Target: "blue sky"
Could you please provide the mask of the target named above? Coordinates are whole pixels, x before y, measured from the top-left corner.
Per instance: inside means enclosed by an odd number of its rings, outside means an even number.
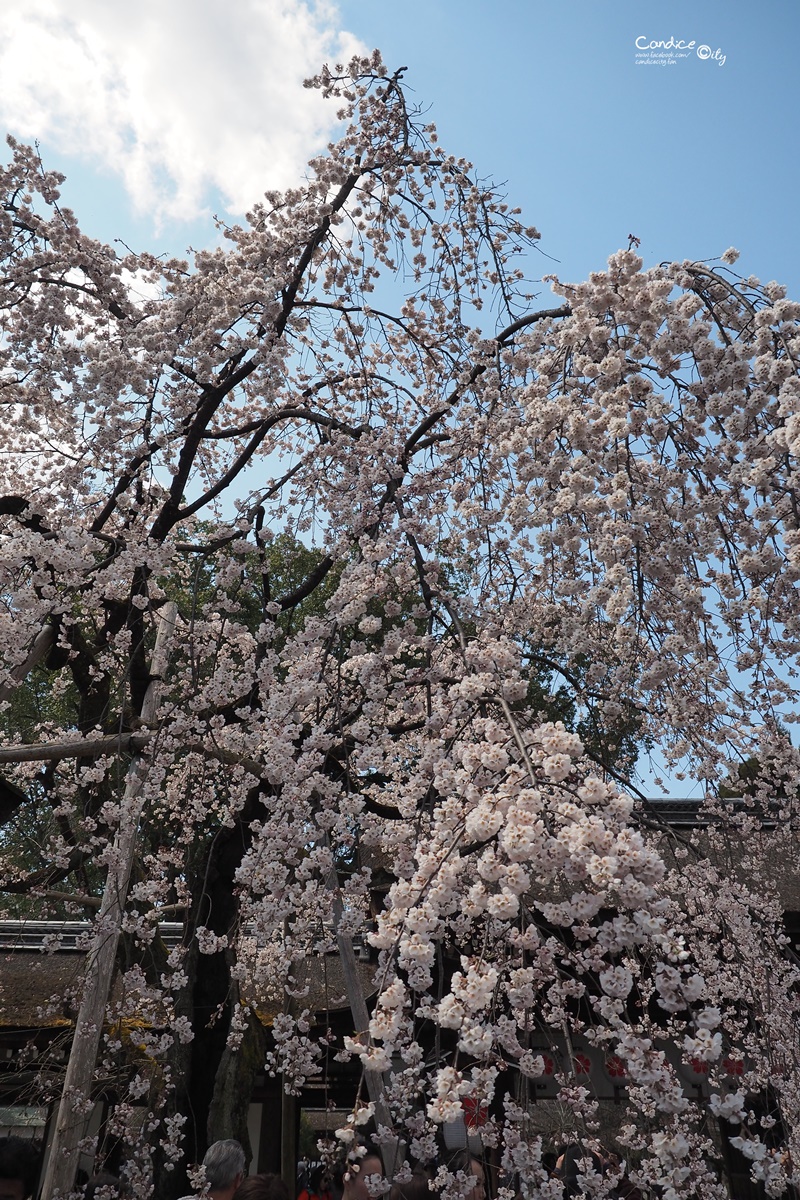
[[[347,31],[367,47],[380,46],[388,66],[407,65],[407,82],[433,119],[448,150],[471,158],[482,175],[506,182],[509,197],[541,231],[543,257],[533,270],[576,280],[602,265],[631,232],[640,238],[645,262],[719,255],[731,244],[742,250],[741,271],[784,282],[800,296],[800,251],[797,234],[800,7],[795,0],[768,0],[759,6],[709,0],[614,0],[613,5],[594,0],[402,0],[343,0],[310,28],[330,32],[317,46],[306,28],[280,34],[305,39],[305,66],[333,45],[331,31]],[[69,173],[65,196],[89,232],[109,240],[118,235],[135,246],[176,252],[214,240],[211,220],[177,203],[166,216],[125,190],[113,153],[89,135],[77,146],[43,110],[65,102],[63,93],[44,98],[37,114],[19,120],[19,106],[3,105],[4,84],[0,79],[0,114],[14,134],[40,137],[45,161]],[[229,129],[206,119],[208,148],[241,140],[259,119],[249,76],[259,68],[242,54],[248,27],[221,19],[219,0],[193,0],[179,25],[183,0],[172,0],[169,19],[156,17],[151,33],[175,61],[194,42],[197,73],[212,80],[207,89]],[[693,41],[726,59],[700,59],[695,50],[666,67],[637,63],[635,39]],[[304,99],[297,82],[283,83],[279,101],[266,92],[262,100],[264,129],[279,130]],[[92,0],[50,0],[51,11],[82,12],[88,27],[106,22],[109,9]],[[235,213],[235,206],[212,182],[194,207]],[[169,103],[198,109],[197,95],[184,91],[162,101],[164,126],[178,123]],[[260,0],[265,42],[269,39],[274,0]],[[301,128],[293,146],[297,165],[305,156]],[[153,164],[154,177],[170,173],[163,160]],[[46,14],[32,36],[44,42]],[[238,0],[243,8],[255,13],[259,0]],[[237,121],[236,83],[243,97]],[[276,186],[274,177],[252,188]]]
[[[601,266],[632,232],[641,239],[645,262],[719,255],[731,244],[743,251],[739,268],[765,279],[778,278],[800,295],[800,247],[798,243],[798,135],[800,111],[800,7],[795,0],[766,0],[762,4],[638,0],[543,2],[539,0],[402,0],[403,24],[395,18],[399,6],[375,0],[345,0],[340,7],[346,24],[366,42],[380,45],[388,62],[409,65],[408,79],[437,122],[443,141],[474,160],[483,172],[508,183],[508,192],[542,232],[542,248],[561,262],[556,272],[574,280]],[[665,67],[637,64],[635,39],[695,41],[725,55],[725,63],[692,55]]]

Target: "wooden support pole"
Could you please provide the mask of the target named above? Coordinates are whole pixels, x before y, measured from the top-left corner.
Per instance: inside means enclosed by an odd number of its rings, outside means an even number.
[[[333,866],[326,882],[328,890],[332,893],[333,911],[339,955],[348,999],[354,1022],[355,1031],[366,1036],[365,1046],[369,1044],[369,1014],[358,970],[352,936],[339,933],[344,911],[337,874]],[[382,1072],[364,1069],[364,1077],[369,1098],[373,1104],[376,1124],[387,1130],[393,1130],[393,1122],[385,1097],[386,1081]],[[393,1139],[392,1143],[382,1146],[384,1166],[387,1175],[391,1181],[402,1160],[404,1147],[400,1141]]]
[[[281,1105],[281,1176],[289,1191],[290,1196],[295,1195],[297,1190],[297,1170],[298,1148],[297,1125],[298,1121],[297,1098],[283,1091]]]
[[[94,926],[92,945],[87,958],[84,986],[41,1193],[41,1200],[52,1200],[73,1190],[78,1163],[78,1144],[84,1136],[92,1109],[91,1086],[101,1041],[104,1017],[109,995],[123,916],[134,858],[138,830],[143,804],[143,789],[151,764],[143,751],[135,754],[129,766],[117,833],[110,859],[102,903]],[[157,716],[161,679],[165,672],[177,614],[176,606],[170,602],[159,615],[159,626],[150,670],[151,678],[140,713],[144,722],[153,725]]]

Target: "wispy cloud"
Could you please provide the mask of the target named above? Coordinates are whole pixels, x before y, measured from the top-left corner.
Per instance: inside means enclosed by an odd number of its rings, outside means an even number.
[[[35,139],[119,174],[138,212],[148,212],[156,222],[164,218],[194,219],[207,209],[210,194],[217,189],[230,213],[243,212],[269,188],[283,188],[297,182],[308,156],[325,144],[335,118],[333,107],[302,86],[303,78],[318,71],[323,62],[345,61],[363,48],[354,36],[338,27],[338,10],[324,0],[138,0],[130,5],[101,0],[27,0],[26,5],[0,5],[0,122],[21,139]]]

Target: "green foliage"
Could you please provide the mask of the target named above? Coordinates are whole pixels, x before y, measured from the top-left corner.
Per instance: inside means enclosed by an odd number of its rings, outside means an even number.
[[[793,794],[795,799],[800,798],[800,789],[787,789],[789,778],[785,771],[777,770],[768,758],[751,757],[737,764],[731,771],[729,783],[719,785],[717,794],[721,800],[744,800],[749,807],[776,812],[790,802]]]
[[[308,1162],[313,1162],[317,1160],[319,1151],[317,1146],[318,1136],[305,1110],[301,1110],[299,1124],[298,1157]]]
[[[589,757],[604,770],[629,779],[642,748],[649,749],[650,739],[643,733],[644,715],[631,700],[622,697],[614,707],[613,715],[596,701],[587,680],[592,664],[588,656],[579,656],[567,665],[542,646],[531,643],[526,647],[526,657],[529,665],[527,696],[514,707],[535,716],[538,721],[562,722],[565,727],[579,736]]]
[[[310,615],[321,615],[341,576],[341,567],[333,566],[307,595],[292,602],[292,597],[326,561],[322,550],[307,546],[289,533],[281,533],[259,548],[240,555],[238,570],[234,573],[226,563],[225,581],[220,581],[213,527],[200,521],[193,532],[192,550],[186,549],[183,570],[158,581],[167,599],[176,601],[181,614],[189,624],[200,611],[216,609],[255,632],[268,614],[279,630],[275,643],[279,649]],[[277,613],[270,613],[269,605],[282,605]]]
[[[31,779],[12,779],[12,767],[0,768],[0,853],[10,868],[25,875],[42,871],[49,862],[46,847],[58,827],[47,796],[47,768],[41,770]],[[19,740],[26,744],[39,740],[46,728],[74,728],[77,716],[77,692],[71,681],[64,687],[56,687],[51,673],[41,664],[10,695],[7,706],[0,716],[0,737],[4,741]],[[16,917],[39,915],[42,903],[24,894],[10,894],[4,905],[6,915]]]

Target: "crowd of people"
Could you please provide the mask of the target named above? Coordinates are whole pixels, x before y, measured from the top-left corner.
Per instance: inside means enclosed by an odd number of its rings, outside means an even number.
[[[385,1168],[378,1150],[365,1147],[365,1153],[357,1163],[343,1163],[331,1170],[319,1164],[308,1172],[308,1183],[298,1192],[297,1200],[374,1200],[374,1192],[370,1191],[367,1181],[372,1177],[384,1178]],[[433,1185],[433,1172],[419,1168],[404,1182],[393,1185],[386,1194],[389,1200],[434,1200],[437,1194]],[[459,1151],[447,1161],[451,1172],[464,1171],[466,1176],[473,1175],[476,1181],[469,1192],[470,1200],[486,1200],[485,1179],[483,1165],[466,1151]]]
[[[305,1177],[292,1193],[280,1174],[267,1173],[247,1175],[246,1153],[238,1141],[227,1139],[212,1143],[202,1162],[204,1183],[196,1193],[181,1200],[283,1200],[375,1200],[375,1184],[384,1179],[385,1169],[379,1149],[372,1146],[361,1147],[361,1156],[333,1168],[318,1163],[305,1170]],[[542,1165],[548,1175],[561,1181],[565,1200],[585,1194],[585,1175],[614,1178],[613,1196],[618,1200],[641,1200],[640,1194],[627,1179],[623,1165],[612,1153],[589,1153],[572,1144],[559,1153],[549,1152],[542,1156]],[[40,1144],[32,1139],[13,1137],[0,1138],[0,1200],[32,1200],[36,1192],[41,1164]],[[450,1175],[462,1183],[465,1200],[489,1200],[490,1193],[483,1161],[465,1149],[449,1153],[444,1162]],[[417,1168],[382,1194],[390,1200],[440,1200],[435,1168]],[[117,1176],[101,1171],[84,1182],[84,1200],[98,1200],[124,1196],[124,1188]]]

